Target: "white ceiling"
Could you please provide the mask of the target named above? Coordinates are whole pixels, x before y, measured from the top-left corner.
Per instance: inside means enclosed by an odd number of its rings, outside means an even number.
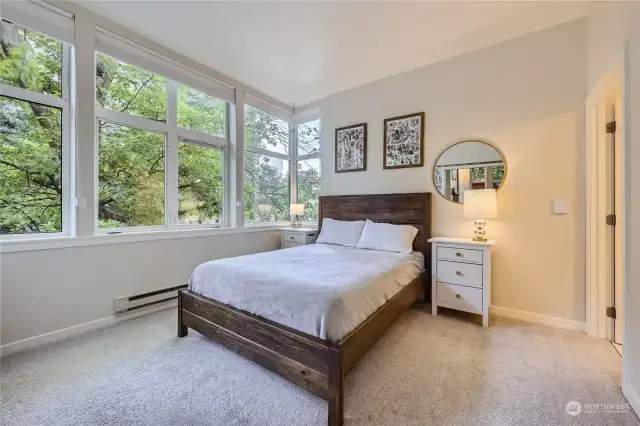
[[[292,106],[299,106],[341,91],[450,57],[584,16],[588,7],[585,3],[475,2],[384,3],[346,2],[189,2],[167,1],[84,1],[82,6],[110,19],[154,41],[232,77]]]

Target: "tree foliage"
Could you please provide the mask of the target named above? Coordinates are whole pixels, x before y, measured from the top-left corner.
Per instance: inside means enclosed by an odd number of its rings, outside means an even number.
[[[62,186],[62,115],[60,109],[0,96],[0,233],[59,232],[62,228]],[[99,154],[98,169],[98,225],[109,228],[164,224],[165,206],[165,134],[100,120],[97,124]],[[219,223],[223,215],[224,183],[224,153],[218,149],[182,139],[178,147],[178,215],[181,223]],[[96,54],[96,106],[160,122],[167,120],[166,79],[147,71],[101,54]],[[19,27],[17,40],[1,39],[0,83],[58,97],[62,96],[62,43]],[[289,165],[287,160],[247,151],[245,157],[245,219],[251,223],[289,219]],[[227,104],[199,91],[178,85],[177,121],[180,127],[218,137],[226,137],[227,125]],[[247,106],[245,117],[245,137],[247,148],[256,147],[287,154],[289,145],[289,123]],[[317,197],[319,193],[319,160],[299,161],[294,170],[298,173],[298,198],[307,207],[307,219],[317,219]],[[319,150],[319,124],[298,125],[299,155],[313,154]]]
[[[0,96],[0,233],[56,232],[62,229],[62,126],[61,109]],[[60,97],[61,93],[62,43],[16,27],[16,40],[0,39],[0,82],[23,89]]]

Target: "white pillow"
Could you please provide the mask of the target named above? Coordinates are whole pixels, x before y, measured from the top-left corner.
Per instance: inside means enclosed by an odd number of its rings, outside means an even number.
[[[350,247],[356,247],[365,224],[365,221],[341,221],[328,218],[324,218],[322,222],[322,226],[320,234],[315,243],[340,245]]]
[[[396,252],[401,253],[408,253],[412,252],[412,247],[413,241],[419,230],[410,225],[396,225],[385,223],[378,223],[367,220],[356,248]]]

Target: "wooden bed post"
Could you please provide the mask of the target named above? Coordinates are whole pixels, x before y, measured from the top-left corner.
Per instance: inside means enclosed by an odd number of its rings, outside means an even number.
[[[177,332],[178,337],[183,337],[187,336],[188,332],[188,328],[183,322],[183,311],[182,307],[183,297],[183,291],[179,289],[178,294],[178,334]]]
[[[328,426],[343,426],[344,396],[344,381],[345,377],[344,364],[341,356],[341,352],[339,348],[331,347],[329,350],[329,375],[328,380],[329,384],[328,417]]]

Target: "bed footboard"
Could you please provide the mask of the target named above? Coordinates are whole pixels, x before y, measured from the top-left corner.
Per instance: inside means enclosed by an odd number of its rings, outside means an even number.
[[[328,426],[343,426],[345,376],[349,371],[384,332],[420,296],[422,278],[418,277],[378,310],[361,325],[338,342],[320,339],[258,316],[250,314],[188,290],[178,291],[178,337],[185,337],[191,328],[328,401]]]
[[[330,426],[342,426],[343,376],[342,372],[339,347],[332,347],[331,343],[269,321],[265,319],[239,310],[187,290],[181,290],[178,297],[178,337],[187,336],[187,329],[191,328],[292,382],[329,401],[330,419]]]

